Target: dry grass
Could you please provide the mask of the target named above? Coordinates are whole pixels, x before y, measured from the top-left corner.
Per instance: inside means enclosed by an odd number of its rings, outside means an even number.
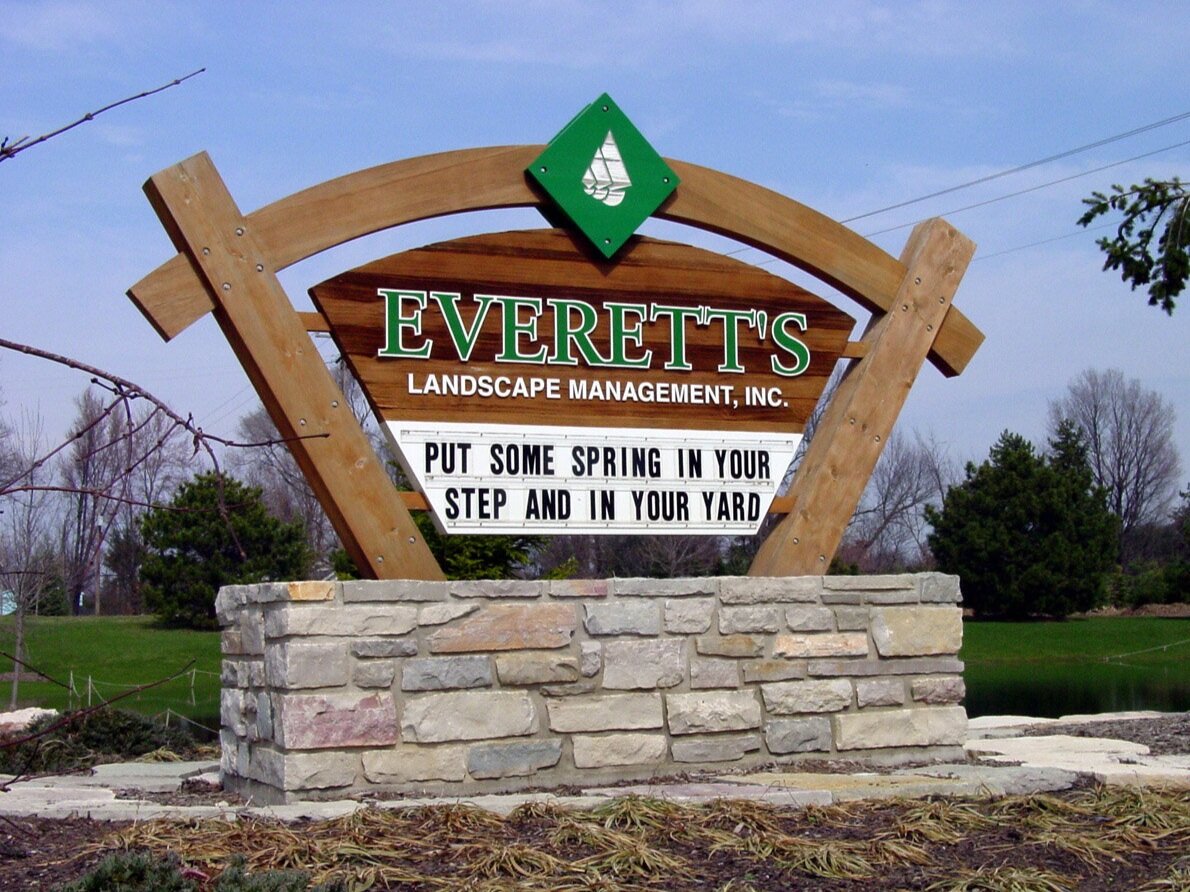
[[[242,856],[249,871],[286,869],[307,871],[314,883],[341,881],[348,889],[595,890],[606,892],[686,888],[736,892],[776,888],[806,880],[841,884],[873,882],[895,874],[929,879],[933,892],[985,889],[991,892],[1042,892],[1078,888],[1080,880],[1140,855],[1181,854],[1190,844],[1190,794],[1108,788],[1060,796],[1009,797],[980,801],[947,800],[870,803],[797,810],[729,800],[687,806],[641,796],[616,799],[589,811],[565,811],[547,804],[526,804],[505,818],[461,804],[409,809],[369,808],[335,820],[293,824],[257,819],[190,823],[152,822],[121,830],[108,846],[175,853],[186,863],[216,877],[234,854]],[[1190,864],[1182,863],[1146,887],[1154,892],[1189,888]]]

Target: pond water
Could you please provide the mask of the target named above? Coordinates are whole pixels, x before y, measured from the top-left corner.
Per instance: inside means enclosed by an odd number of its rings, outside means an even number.
[[[967,662],[964,674],[967,691],[965,704],[970,718],[985,715],[1025,715],[1043,717],[1131,710],[1190,711],[1190,662],[1190,658],[1168,665],[1140,665],[1115,662],[1032,662],[1017,664]]]

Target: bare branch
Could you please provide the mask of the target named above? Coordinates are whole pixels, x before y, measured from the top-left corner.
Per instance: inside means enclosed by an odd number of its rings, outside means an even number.
[[[206,68],[201,68],[159,87],[116,101],[94,111],[88,112],[76,121],[35,138],[22,137],[10,143],[7,137],[0,144],[0,162],[7,160],[26,150],[64,133],[84,123],[91,121],[97,116],[122,105],[147,97],[179,85],[183,82],[204,72]]]

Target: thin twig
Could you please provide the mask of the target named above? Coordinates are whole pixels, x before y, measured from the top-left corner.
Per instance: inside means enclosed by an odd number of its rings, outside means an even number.
[[[161,86],[117,101],[84,115],[76,121],[33,139],[22,137],[11,143],[5,138],[0,144],[0,162],[13,157],[19,153],[55,137],[91,120],[103,113],[120,106],[155,94],[179,85],[183,82],[204,72],[204,67]]]

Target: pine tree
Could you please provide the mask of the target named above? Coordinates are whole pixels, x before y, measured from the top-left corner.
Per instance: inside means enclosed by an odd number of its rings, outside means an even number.
[[[1107,509],[1102,491],[1094,487],[1080,435],[1074,425],[1064,422],[1051,442],[1049,456],[1042,456],[1020,435],[1005,431],[990,451],[989,459],[980,465],[968,464],[964,481],[947,492],[941,510],[927,508],[927,518],[934,529],[928,540],[941,570],[960,575],[965,604],[978,614],[1022,618],[1032,615],[1062,616],[1093,607],[1102,592],[1106,575],[1112,566],[1118,523]]]

